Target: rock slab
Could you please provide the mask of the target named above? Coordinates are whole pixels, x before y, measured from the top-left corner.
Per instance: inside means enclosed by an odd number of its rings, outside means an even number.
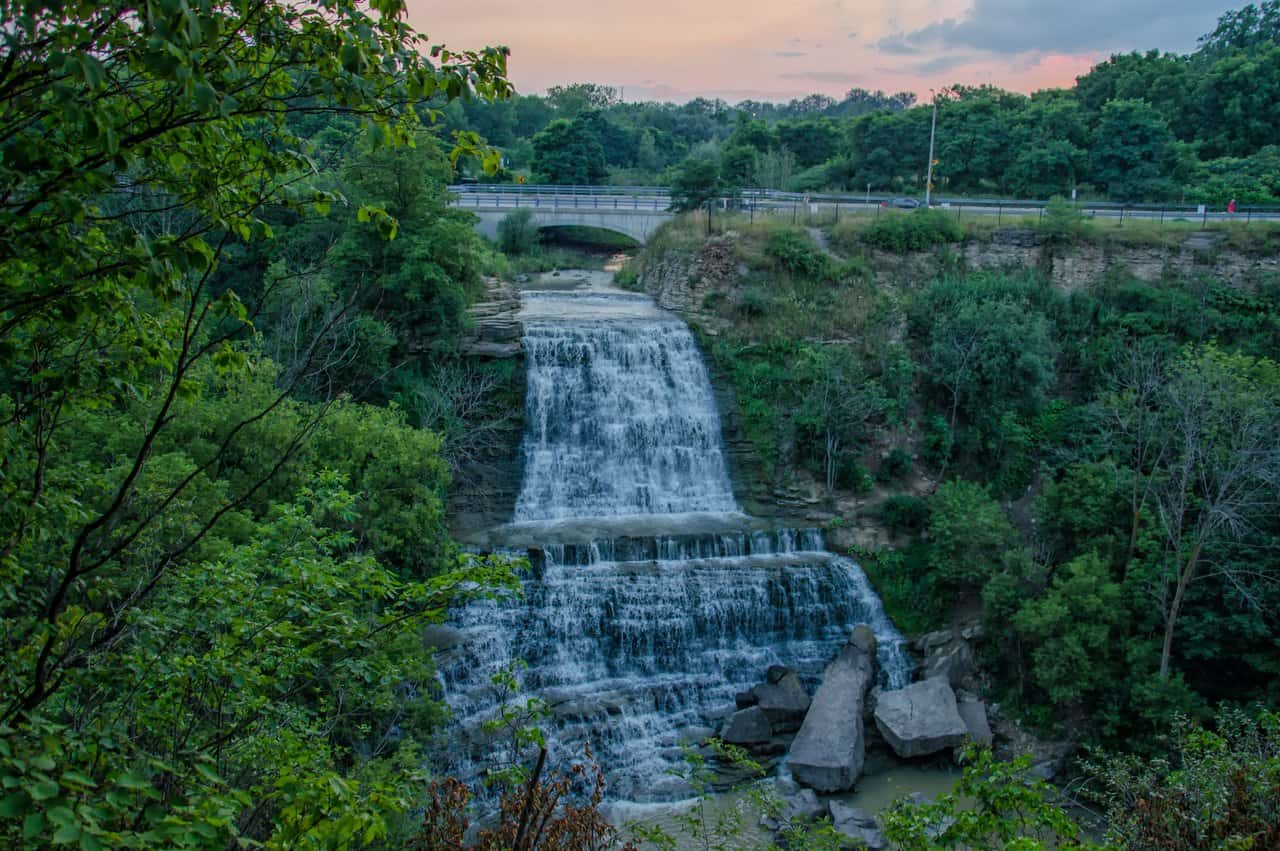
[[[741,745],[759,744],[769,741],[772,735],[772,729],[769,719],[759,707],[754,706],[733,712],[726,726],[723,735],[724,741],[730,744]]]
[[[826,668],[821,685],[814,696],[790,751],[789,763],[793,776],[798,782],[822,792],[844,791],[853,787],[861,771],[865,757],[863,718],[864,699],[873,676],[874,640],[868,642],[857,631],[851,641],[842,647],[838,656]]]
[[[957,706],[958,712],[966,726],[969,738],[978,745],[989,746],[993,743],[993,734],[988,719],[985,705],[981,700],[973,699],[959,700]]]
[[[803,720],[811,702],[796,673],[789,670],[775,681],[770,669],[770,682],[755,687],[752,691],[758,705],[768,717],[776,732],[788,732],[798,729]]]
[[[900,690],[882,692],[878,698],[874,714],[875,723],[885,740],[900,758],[911,758],[924,756],[954,747],[963,743],[968,735],[968,728],[959,713],[954,692],[944,676],[915,683]]]

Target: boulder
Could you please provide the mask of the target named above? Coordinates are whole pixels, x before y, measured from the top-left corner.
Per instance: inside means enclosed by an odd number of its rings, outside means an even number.
[[[958,702],[957,709],[968,731],[969,739],[978,744],[988,746],[992,745],[993,735],[988,720],[985,704],[981,700],[973,699],[963,699]]]
[[[815,694],[791,748],[789,762],[793,777],[799,782],[825,793],[852,789],[861,771],[865,756],[863,717],[863,701],[873,676],[875,642],[868,629],[865,633],[856,632],[825,670],[822,683]]]
[[[976,671],[974,654],[968,642],[958,638],[953,641],[933,649],[925,660],[922,673],[923,679],[931,679],[935,677],[945,677],[953,687],[958,687]]]
[[[768,718],[759,707],[750,707],[734,712],[727,723],[722,738],[726,743],[738,745],[748,745],[768,742],[772,735],[772,729]]]
[[[798,675],[793,671],[787,670],[778,680],[756,686],[752,691],[758,705],[768,717],[776,732],[790,732],[798,729],[810,705],[810,699],[799,679]]]
[[[782,817],[783,822],[794,820],[813,821],[827,814],[828,810],[826,803],[820,800],[812,789],[803,789],[794,794],[786,796]]]
[[[874,715],[876,726],[897,755],[903,759],[924,756],[962,744],[968,734],[968,728],[959,714],[953,689],[945,678],[938,677],[918,682],[899,690],[880,692]]]
[[[837,801],[831,801],[829,807],[833,826],[836,831],[854,841],[856,848],[881,849],[886,848],[888,844],[875,819],[869,816],[861,809],[847,806]]]
[[[772,665],[767,669],[766,676],[766,683],[771,684],[776,684],[789,674],[794,674],[793,670],[783,665]]]
[[[754,692],[748,691],[743,692],[737,692],[735,695],[735,704],[737,709],[745,709],[756,705],[760,702]]]

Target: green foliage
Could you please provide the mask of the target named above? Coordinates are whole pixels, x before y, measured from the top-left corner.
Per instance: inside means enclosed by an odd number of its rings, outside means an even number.
[[[972,584],[980,585],[996,571],[1009,554],[1018,539],[1017,534],[998,503],[984,486],[968,481],[957,479],[943,483],[929,500],[929,516],[928,529],[930,546],[929,563],[933,574],[941,581],[955,585]]]
[[[533,171],[538,182],[571,185],[586,185],[602,183],[607,173],[605,152],[594,130],[594,125],[583,115],[571,120],[557,118],[533,136]]]
[[[358,405],[343,395],[378,396],[381,377],[411,346],[449,343],[475,282],[480,253],[469,214],[448,210],[444,189],[458,164],[474,154],[492,172],[499,158],[471,132],[457,134],[448,153],[420,125],[456,97],[506,97],[505,49],[460,53],[431,46],[404,23],[402,2],[301,4],[263,3],[35,4],[10,17],[4,95],[0,273],[0,441],[6,468],[0,479],[0,768],[4,782],[0,840],[9,847],[78,843],[82,847],[345,847],[390,842],[418,787],[424,755],[415,736],[387,736],[397,722],[423,735],[440,722],[431,666],[415,631],[459,599],[515,583],[506,561],[460,558],[442,530],[442,497],[447,478],[437,435],[409,428],[401,412]]]
[[[1035,644],[1032,671],[1036,683],[1045,690],[1053,703],[1063,704],[1079,701],[1085,694],[1104,688],[1116,678],[1117,633],[1127,619],[1121,586],[1110,579],[1110,566],[1095,554],[1085,554],[1058,568],[1051,586],[1044,595],[1028,602],[1015,616],[1015,625],[1024,636]]]
[[[887,212],[877,217],[873,223],[862,232],[862,238],[867,244],[888,251],[899,253],[924,250],[949,243],[960,242],[964,233],[954,218],[945,211],[933,209],[920,209],[906,214]]]
[[[923,805],[900,801],[891,809],[881,815],[885,835],[896,847],[913,851],[931,851],[935,849],[1000,848],[1033,851],[1040,849],[1085,846],[1079,839],[1079,828],[1063,809],[1053,803],[1056,790],[1030,773],[1031,761],[1027,755],[1008,763],[997,761],[988,750],[970,746],[966,747],[961,759],[965,766],[962,777],[954,792],[939,796],[935,801]]]
[[[1235,708],[1220,712],[1212,729],[1193,724],[1184,717],[1176,721],[1171,752],[1166,756],[1147,761],[1131,756],[1095,755],[1086,767],[1101,786],[1099,797],[1107,808],[1109,841],[1117,846],[1134,849],[1195,848],[1268,848],[1280,841],[1280,716],[1264,711],[1255,717]]]
[[[899,447],[895,447],[885,456],[877,473],[877,479],[882,482],[889,482],[897,480],[911,472],[913,465],[913,459],[909,452]]]
[[[1094,233],[1088,221],[1078,208],[1061,196],[1054,196],[1049,201],[1045,208],[1043,217],[1038,226],[1051,244],[1072,245],[1086,240]]]
[[[502,251],[511,255],[521,255],[530,253],[537,247],[539,239],[538,227],[534,224],[532,211],[526,208],[513,211],[502,218],[498,226],[498,244]]]
[[[917,543],[904,550],[881,550],[874,552],[853,552],[884,603],[885,610],[896,626],[908,634],[921,634],[945,627],[949,614],[950,599],[940,593],[939,583],[929,567],[927,546]]]
[[[671,182],[671,210],[679,212],[693,211],[705,207],[723,192],[719,162],[707,156],[691,156],[682,162],[676,169]]]
[[[902,532],[918,532],[923,530],[929,518],[929,504],[918,497],[906,494],[898,494],[886,499],[879,508],[881,519],[891,529]]]
[[[786,229],[775,231],[769,234],[764,249],[765,253],[781,270],[791,274],[816,279],[823,279],[829,276],[831,272],[829,258],[812,241],[806,234],[799,230]]]

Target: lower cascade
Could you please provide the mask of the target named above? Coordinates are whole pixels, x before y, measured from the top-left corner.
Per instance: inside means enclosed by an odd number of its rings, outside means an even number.
[[[524,482],[508,540],[531,559],[521,598],[474,602],[454,613],[455,638],[437,662],[459,735],[450,750],[454,770],[467,776],[492,755],[495,742],[484,726],[499,710],[491,676],[520,659],[523,689],[547,704],[552,754],[577,755],[587,743],[605,770],[611,798],[638,801],[668,800],[688,792],[668,771],[681,763],[681,745],[714,734],[739,693],[752,687],[770,665],[786,665],[813,682],[856,624],[868,624],[876,636],[879,683],[889,690],[908,684],[913,666],[863,571],[854,561],[826,552],[817,530],[768,529],[740,513],[729,489],[714,401],[699,351],[687,326],[634,296],[619,297],[614,310],[600,294],[539,293],[528,301],[538,319],[525,324],[528,359]]]

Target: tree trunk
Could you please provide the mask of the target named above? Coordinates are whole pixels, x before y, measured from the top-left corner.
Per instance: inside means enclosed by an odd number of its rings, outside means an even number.
[[[1177,586],[1173,600],[1166,618],[1166,622],[1160,667],[1160,675],[1161,679],[1167,679],[1170,671],[1170,663],[1176,624],[1186,590],[1193,577],[1201,550],[1201,542],[1197,542],[1194,546],[1186,563],[1179,573]]]

